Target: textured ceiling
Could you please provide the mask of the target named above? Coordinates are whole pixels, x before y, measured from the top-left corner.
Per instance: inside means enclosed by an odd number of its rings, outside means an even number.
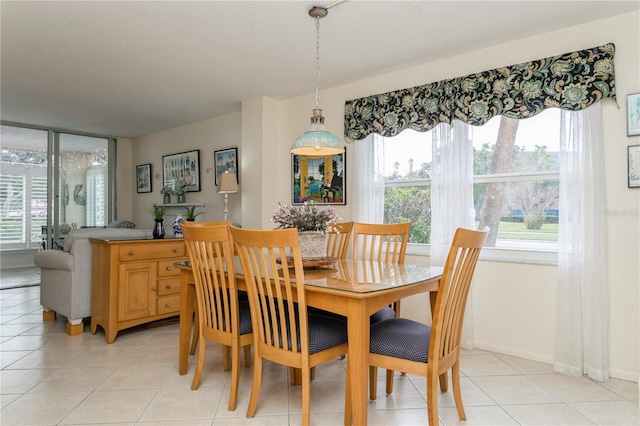
[[[242,101],[260,96],[284,98],[314,91],[315,72],[315,26],[307,11],[314,5],[328,5],[330,1],[294,1],[85,1],[1,1],[1,97],[0,112],[2,120],[68,129],[90,133],[133,138],[238,110]],[[350,0],[330,9],[328,16],[321,20],[321,87],[326,88],[401,68],[635,10],[640,6],[637,1],[366,1]]]

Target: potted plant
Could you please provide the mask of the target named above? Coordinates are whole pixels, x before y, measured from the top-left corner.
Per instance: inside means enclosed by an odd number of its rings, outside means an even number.
[[[340,218],[330,206],[321,209],[312,202],[309,203],[305,202],[302,206],[286,205],[279,203],[271,220],[278,224],[278,229],[293,228],[297,228],[301,254],[304,260],[320,259],[326,257],[327,233],[328,228],[333,224],[337,222]]]
[[[161,188],[160,192],[163,196],[163,204],[170,204],[171,202],[171,195],[173,192],[172,186],[166,185],[162,188]]]
[[[164,238],[165,233],[164,224],[164,218],[166,213],[166,209],[163,205],[159,205],[153,204],[152,208],[148,209],[148,210],[152,215],[155,221],[155,225],[152,232],[154,239],[160,239]]]
[[[200,215],[204,213],[204,211],[198,206],[193,205],[189,205],[185,207],[185,216],[187,221],[193,221]]]
[[[178,196],[177,201],[177,203],[184,203],[185,201],[186,185],[182,182],[176,182],[173,189],[173,193],[177,195]]]

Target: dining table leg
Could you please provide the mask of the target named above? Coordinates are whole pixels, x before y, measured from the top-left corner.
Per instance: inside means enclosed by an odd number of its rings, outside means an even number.
[[[348,353],[347,362],[348,382],[347,389],[351,394],[349,406],[345,406],[345,424],[349,423],[355,425],[367,425],[368,397],[368,365],[369,343],[370,338],[369,321],[366,308],[366,299],[349,299],[348,304]],[[347,410],[352,411],[349,417]]]
[[[179,349],[179,375],[186,375],[188,368],[188,359],[191,333],[193,322],[193,318],[195,298],[195,286],[189,284],[189,277],[193,275],[182,270],[181,276],[180,299],[180,314]]]

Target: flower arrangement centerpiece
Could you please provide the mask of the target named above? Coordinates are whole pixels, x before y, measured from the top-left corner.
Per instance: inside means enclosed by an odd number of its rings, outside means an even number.
[[[173,193],[173,189],[170,185],[166,185],[161,188],[160,192],[163,196],[163,203],[166,204],[170,204],[171,202],[171,194]]]
[[[200,215],[204,213],[204,212],[201,207],[193,205],[189,205],[185,207],[185,212],[186,220],[189,221],[193,221]]]
[[[278,229],[293,228],[297,228],[300,244],[300,248],[303,260],[321,259],[326,257],[327,234],[327,230],[340,219],[331,206],[320,208],[312,202],[305,202],[302,206],[286,205],[279,203],[271,220],[278,225]]]

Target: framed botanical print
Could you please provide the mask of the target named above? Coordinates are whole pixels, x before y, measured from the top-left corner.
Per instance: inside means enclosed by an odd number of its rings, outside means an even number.
[[[226,149],[214,151],[215,177],[215,186],[217,187],[219,184],[219,178],[220,174],[228,172],[229,173],[235,173],[237,180],[239,184],[238,152],[237,148],[230,148]]]
[[[185,191],[190,192],[196,192],[200,191],[200,173],[199,150],[191,151],[163,156],[163,186],[173,186],[177,183],[182,183],[185,187]]]
[[[640,188],[640,145],[635,145],[631,146],[628,146],[628,188]]]
[[[151,164],[145,164],[136,166],[136,175],[137,189],[137,193],[148,193],[152,192],[151,166]]]
[[[297,204],[312,201],[318,204],[346,205],[346,151],[340,154],[325,156],[305,156],[292,154],[292,203]]]
[[[635,94],[631,94],[627,96],[627,136],[635,136],[640,135],[640,92]]]

